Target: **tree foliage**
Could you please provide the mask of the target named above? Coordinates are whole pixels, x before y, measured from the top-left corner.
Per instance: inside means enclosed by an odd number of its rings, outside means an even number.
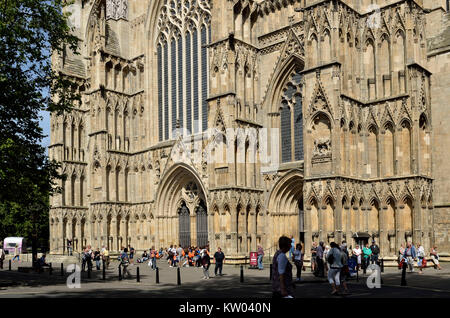
[[[48,237],[48,221],[49,195],[57,191],[56,180],[62,177],[58,173],[59,164],[49,161],[45,148],[40,144],[44,136],[39,124],[41,111],[48,111],[60,114],[71,109],[71,105],[80,98],[67,79],[52,69],[52,54],[59,54],[66,48],[76,52],[79,41],[73,34],[68,22],[68,16],[63,8],[70,4],[63,0],[0,0],[0,238],[13,235],[31,237],[34,231],[40,237]]]

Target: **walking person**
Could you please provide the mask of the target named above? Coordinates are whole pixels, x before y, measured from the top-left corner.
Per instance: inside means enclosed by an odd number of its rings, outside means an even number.
[[[152,269],[152,270],[156,270],[157,265],[156,261],[157,257],[156,258],[157,252],[153,246],[150,253],[150,262]]]
[[[130,263],[128,255],[128,250],[129,249],[125,248],[124,249],[120,256],[120,262],[119,266],[122,266],[122,274],[124,279],[126,274],[128,278],[131,277],[131,273],[129,272],[128,267]]]
[[[225,257],[225,256],[220,247],[219,247],[217,251],[214,255],[215,263],[215,267],[214,272],[216,277],[217,276],[217,272],[219,272],[219,276],[222,276],[222,272],[223,264]]]
[[[135,249],[129,245],[129,261],[130,265],[133,265],[133,262],[135,253]]]
[[[291,239],[285,236],[279,237],[279,249],[275,254],[272,261],[272,284],[273,298],[293,298],[295,285],[294,285],[292,277],[292,266],[285,254],[290,250],[291,244]]]
[[[206,249],[202,249],[201,257],[201,261],[203,272],[203,279],[209,280],[207,279],[211,278],[209,276],[210,258],[210,257]]]
[[[437,267],[440,271],[442,269],[439,263],[439,256],[437,251],[437,247],[435,246],[433,246],[430,251],[430,254],[435,270]]]
[[[342,261],[342,253],[338,245],[334,242],[330,242],[331,249],[328,254],[327,261],[330,265],[330,269],[328,273],[328,280],[332,287],[332,295],[338,295],[340,286],[340,281],[341,271],[343,266]]]
[[[262,245],[258,245],[257,256],[258,268],[259,270],[263,270],[263,263],[264,251],[262,247],[260,246]]]
[[[86,263],[86,255],[85,250],[86,252],[86,247],[83,246],[82,249],[81,255],[82,263],[82,267],[81,271],[83,272],[85,271]]]
[[[414,245],[410,243],[408,243],[404,253],[404,258],[406,259],[410,272],[414,272],[414,262],[416,258],[416,251]]]
[[[328,245],[326,245],[324,251],[323,256],[324,254],[323,259],[326,260],[327,258],[328,254],[330,250],[330,246]],[[324,265],[324,275],[327,276],[328,271],[329,267],[327,262],[325,260]]]
[[[404,257],[405,249],[404,244],[402,243],[399,249],[398,254],[398,263],[400,263]]]
[[[296,248],[293,253],[292,258],[297,270],[297,275],[296,282],[300,282],[301,280],[301,274],[303,267],[303,258],[302,247],[301,243],[296,244]]]
[[[92,271],[92,260],[93,256],[92,249],[90,245],[89,245],[86,247],[85,254],[86,263],[88,267],[88,271]]]
[[[371,257],[371,264],[378,264],[378,260],[380,251],[379,247],[375,242],[375,240],[373,240],[371,245],[370,248],[372,252]]]
[[[17,259],[20,264],[20,254],[18,246],[18,244],[15,244],[14,251],[14,256],[12,260],[12,261],[14,264],[16,257]]]

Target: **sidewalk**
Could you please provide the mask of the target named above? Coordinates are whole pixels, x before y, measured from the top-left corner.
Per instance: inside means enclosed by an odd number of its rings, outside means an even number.
[[[211,280],[202,280],[202,268],[181,268],[181,286],[177,286],[177,269],[168,267],[164,260],[158,263],[159,268],[160,284],[155,283],[155,272],[145,264],[139,264],[141,283],[136,283],[136,265],[129,266],[132,278],[118,281],[118,262],[112,262],[110,268],[106,273],[106,280],[102,281],[102,271],[93,270],[91,279],[87,279],[87,273],[81,273],[81,289],[69,289],[66,284],[68,273],[61,277],[60,266],[54,267],[53,274],[45,273],[17,273],[17,263],[10,272],[7,267],[0,271],[0,297],[133,297],[156,297],[169,298],[200,297],[213,298],[228,297],[232,298],[245,297],[271,297],[271,283],[269,279],[269,271],[267,267],[262,271],[244,268],[244,283],[240,283],[240,270],[239,266],[224,265],[223,277],[214,277],[214,264],[209,269]],[[450,297],[450,271],[447,267],[441,271],[437,271],[432,268],[427,268],[422,276],[416,273],[407,273],[407,287],[400,287],[401,271],[387,267],[382,275],[383,283],[381,289],[369,289],[366,284],[369,273],[363,277],[360,271],[359,281],[352,279],[349,283],[349,289],[353,293],[346,298],[387,297],[421,297]],[[315,278],[308,269],[302,275],[303,281],[297,285],[295,293],[298,298],[315,298],[332,297],[330,293],[331,289],[325,278]]]

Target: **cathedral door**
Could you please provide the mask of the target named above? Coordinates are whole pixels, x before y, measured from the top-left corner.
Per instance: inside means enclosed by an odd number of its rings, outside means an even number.
[[[190,226],[190,214],[189,210],[184,202],[179,210],[179,243],[180,243],[182,247],[187,247],[191,245]]]
[[[208,234],[207,213],[207,209],[203,201],[201,201],[200,204],[197,209],[197,241],[197,245],[201,247],[207,245],[208,243]]]

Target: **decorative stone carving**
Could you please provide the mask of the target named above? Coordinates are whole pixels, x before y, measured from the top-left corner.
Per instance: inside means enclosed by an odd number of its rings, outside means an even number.
[[[111,19],[114,20],[125,19],[126,21],[128,14],[128,0],[107,0],[106,7],[106,18],[107,20]]]

